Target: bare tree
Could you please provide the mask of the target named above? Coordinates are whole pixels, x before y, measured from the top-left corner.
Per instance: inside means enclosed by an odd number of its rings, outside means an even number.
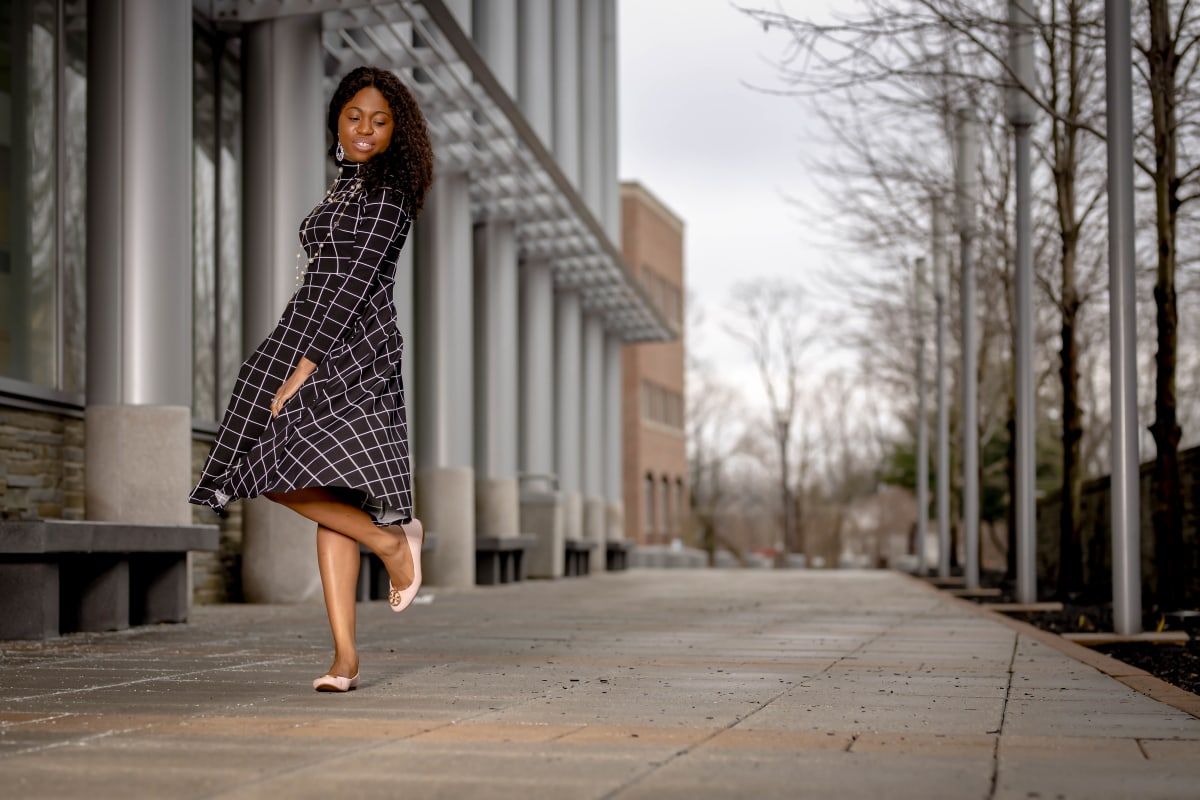
[[[1198,197],[1196,192],[1186,193],[1183,185],[1200,174],[1200,162],[1181,172],[1178,149],[1185,130],[1179,125],[1179,111],[1200,63],[1196,52],[1200,34],[1189,14],[1191,7],[1188,0],[1176,4],[1177,15],[1172,15],[1169,0],[1147,0],[1149,19],[1148,41],[1137,45],[1146,62],[1144,73],[1150,98],[1153,142],[1153,169],[1149,171],[1153,181],[1157,251],[1157,266],[1154,293],[1157,323],[1155,420],[1150,429],[1156,443],[1156,453],[1152,500],[1159,603],[1168,609],[1178,608],[1183,602],[1185,581],[1182,527],[1182,489],[1178,453],[1182,433],[1177,416],[1176,379],[1178,314],[1176,288],[1178,213],[1183,204]]]
[[[710,368],[689,355],[687,382],[687,432],[690,497],[693,521],[698,531],[699,544],[708,554],[710,566],[715,564],[715,550],[721,545],[728,547],[740,558],[737,545],[721,533],[718,516],[730,497],[728,469],[730,461],[739,450],[741,443],[742,398],[729,386],[718,379]]]
[[[1078,330],[1080,310],[1090,294],[1080,289],[1078,262],[1080,240],[1086,223],[1096,210],[1104,190],[1103,184],[1092,190],[1086,202],[1080,204],[1078,196],[1086,143],[1082,140],[1095,115],[1097,76],[1104,68],[1094,44],[1102,10],[1101,3],[1081,0],[1054,1],[1048,4],[1048,17],[1040,32],[1045,46],[1046,102],[1054,113],[1050,117],[1051,144],[1047,156],[1054,181],[1059,252],[1060,279],[1057,292],[1052,292],[1060,313],[1061,346],[1060,351],[1062,474],[1061,490],[1058,593],[1066,598],[1083,590],[1083,558],[1081,529],[1083,477],[1081,447],[1084,426],[1083,409],[1079,398],[1081,354]],[[1097,281],[1089,280],[1084,285],[1097,286]]]
[[[804,291],[798,284],[778,279],[766,279],[738,283],[733,287],[731,308],[732,318],[725,329],[744,346],[759,374],[766,397],[773,437],[778,449],[779,465],[780,510],[783,522],[782,548],[788,552],[804,552],[804,542],[794,540],[793,510],[789,466],[803,374],[802,358],[813,337]]]

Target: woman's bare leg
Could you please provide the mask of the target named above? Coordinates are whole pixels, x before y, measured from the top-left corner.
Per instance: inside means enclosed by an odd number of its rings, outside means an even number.
[[[317,526],[317,554],[325,601],[335,648],[334,660],[328,674],[349,678],[358,674],[359,662],[356,646],[356,605],[360,558],[359,543],[354,540],[322,525]]]
[[[406,588],[413,582],[414,564],[406,540],[402,534],[391,533],[375,525],[371,516],[357,506],[346,502],[324,487],[314,487],[285,492],[271,492],[266,497],[287,507],[316,523],[364,545],[381,558],[393,586],[398,589]]]

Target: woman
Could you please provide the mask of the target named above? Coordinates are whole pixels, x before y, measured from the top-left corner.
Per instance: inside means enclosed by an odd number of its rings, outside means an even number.
[[[312,683],[316,690],[344,692],[357,687],[359,662],[355,641],[355,605],[361,543],[381,557],[391,580],[389,603],[395,612],[410,605],[421,584],[420,551],[425,532],[413,515],[406,426],[400,368],[403,341],[396,327],[393,293],[396,259],[432,179],[433,156],[424,119],[410,91],[390,72],[364,66],[346,75],[330,102],[326,124],[334,140],[329,152],[338,163],[338,175],[322,201],[301,223],[296,290],[274,330],[241,367],[228,409],[190,501],[221,511],[230,500],[264,495],[317,523],[317,557],[336,654],[329,672]]]

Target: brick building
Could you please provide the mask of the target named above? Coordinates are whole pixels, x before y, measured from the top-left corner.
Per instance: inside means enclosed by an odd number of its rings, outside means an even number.
[[[669,342],[626,346],[623,355],[623,471],[626,538],[643,545],[663,545],[684,534],[689,505],[685,426],[684,341],[681,337]],[[622,244],[624,258],[667,323],[682,332],[684,316],[684,222],[638,182],[627,182],[621,184]]]

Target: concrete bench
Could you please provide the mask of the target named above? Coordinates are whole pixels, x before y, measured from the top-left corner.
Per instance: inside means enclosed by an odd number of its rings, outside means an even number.
[[[475,552],[476,566],[476,585],[496,585],[523,581],[527,578],[524,558],[525,551],[533,547],[537,537],[533,534],[519,534],[514,536],[477,536]]]
[[[217,550],[220,536],[216,525],[148,525],[106,522],[56,520],[0,521],[0,639],[46,639],[66,632],[122,630],[134,625],[164,622],[186,622],[190,607],[187,552]]]
[[[627,570],[629,566],[629,556],[634,547],[634,542],[627,540],[611,540],[606,542],[606,569],[611,572]]]
[[[579,577],[588,575],[590,571],[590,562],[591,544],[582,540],[568,539],[564,542],[565,557],[564,562],[564,577]]]
[[[381,560],[365,546],[360,545],[360,570],[357,588],[357,601],[362,602],[377,600],[387,600],[389,595],[389,577]],[[422,551],[423,565],[428,555],[436,549],[437,536],[434,532],[426,530],[424,536]]]

